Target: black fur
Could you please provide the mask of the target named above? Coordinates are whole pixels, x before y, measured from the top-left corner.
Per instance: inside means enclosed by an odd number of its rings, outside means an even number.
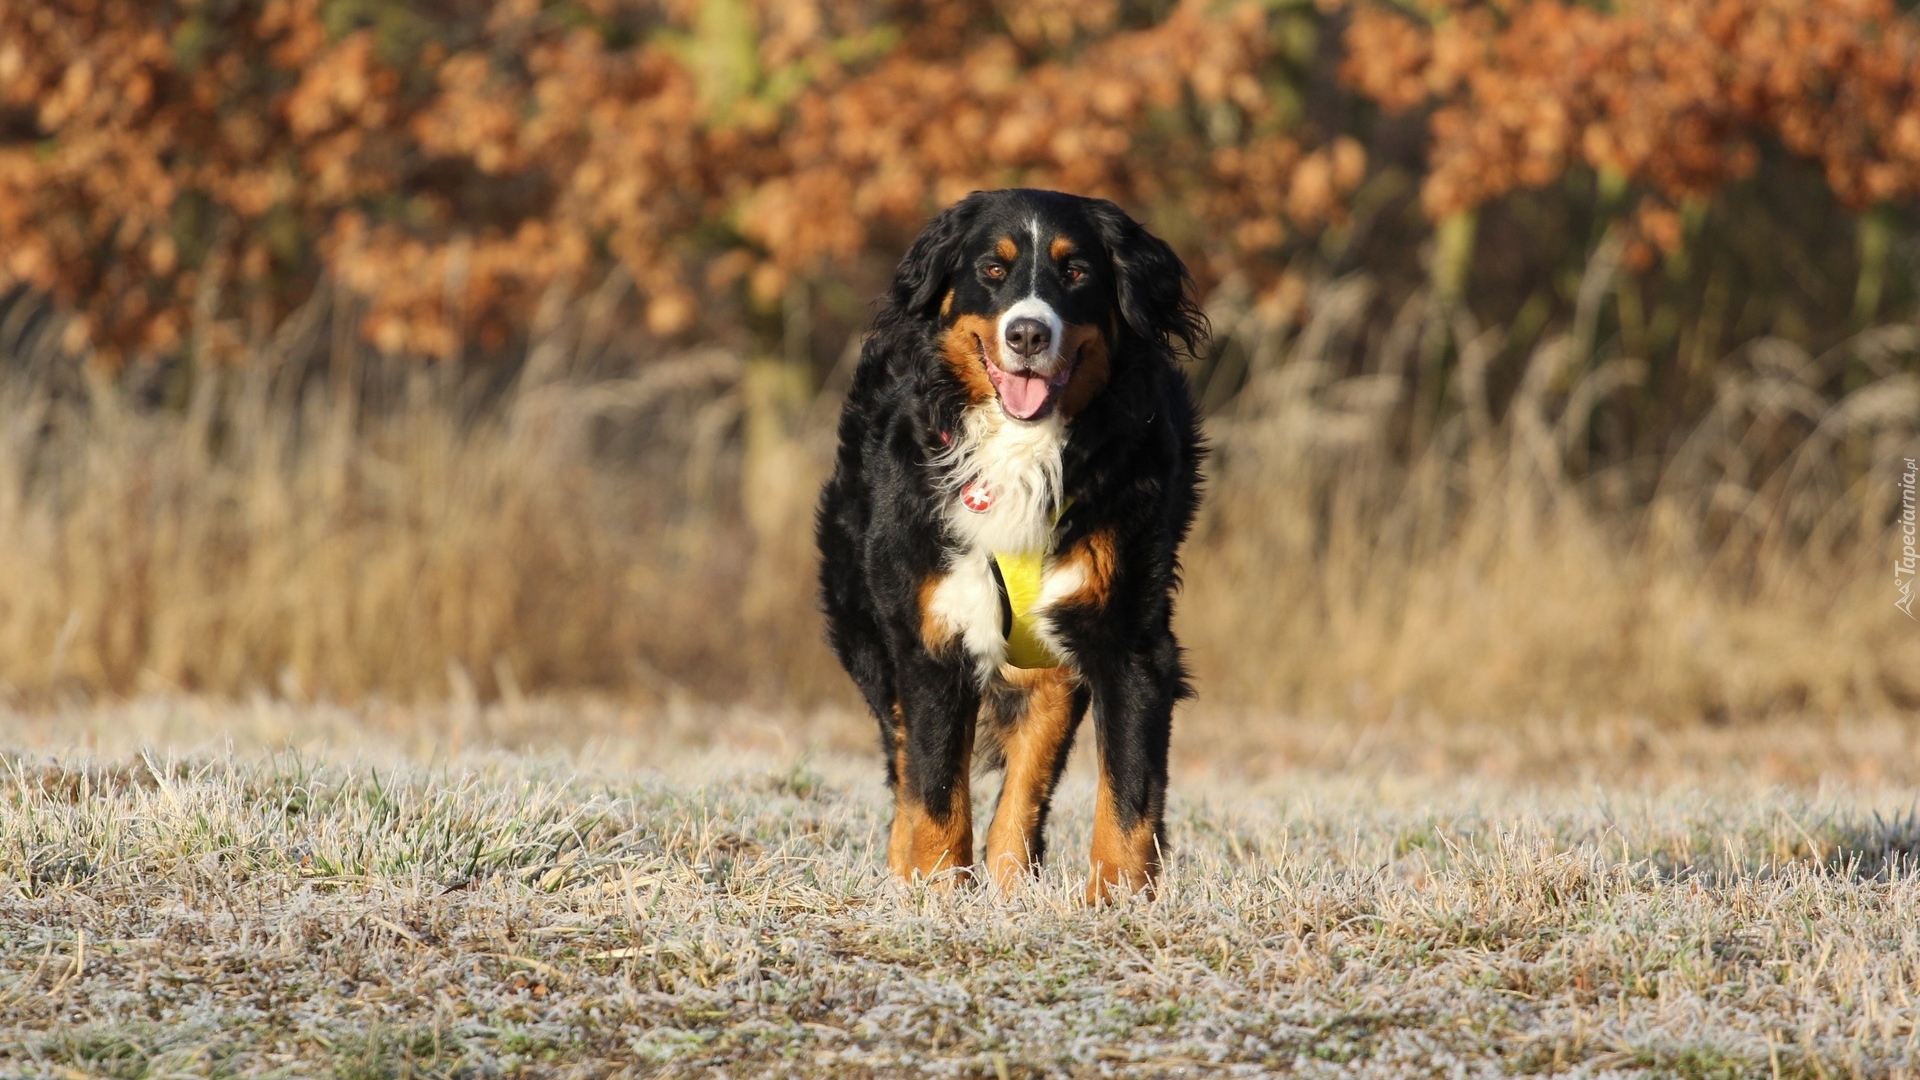
[[[1075,250],[1085,269],[1064,300],[1069,320],[1104,328],[1109,380],[1069,422],[1062,466],[1069,508],[1056,529],[1058,551],[1102,528],[1115,534],[1116,568],[1105,608],[1062,608],[1051,620],[1077,664],[1076,718],[1090,702],[1122,826],[1161,823],[1172,707],[1191,691],[1170,623],[1178,553],[1197,509],[1203,446],[1179,357],[1205,341],[1207,325],[1192,299],[1192,278],[1173,251],[1110,202],[1037,190],[977,192],[934,218],[907,251],[871,326],[841,419],[835,470],[821,497],[816,524],[828,640],[879,721],[890,783],[939,814],[970,760],[982,697],[971,659],[955,649],[931,652],[922,640],[918,585],[942,567],[953,546],[934,460],[972,398],[939,351],[941,336],[963,309],[990,304],[991,283],[973,272],[1001,234],[1039,216],[1049,230],[1086,238]],[[895,767],[898,705],[908,742],[904,775]]]

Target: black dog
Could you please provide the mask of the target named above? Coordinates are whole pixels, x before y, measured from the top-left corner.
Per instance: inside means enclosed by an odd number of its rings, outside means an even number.
[[[1038,190],[978,192],[934,218],[907,252],[871,327],[842,416],[835,473],[823,491],[816,524],[829,640],[879,721],[896,803],[887,860],[902,879],[970,867],[974,859],[969,780],[975,754],[1007,771],[987,841],[987,866],[1002,887],[1011,887],[1041,859],[1046,811],[1078,723],[1092,705],[1099,747],[1100,775],[1088,900],[1151,885],[1157,877],[1172,707],[1191,692],[1170,621],[1179,547],[1196,512],[1202,445],[1177,351],[1191,352],[1207,334],[1187,270],[1171,249],[1110,202]]]

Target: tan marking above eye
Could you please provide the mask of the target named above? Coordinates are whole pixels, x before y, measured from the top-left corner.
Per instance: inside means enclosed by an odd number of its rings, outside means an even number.
[[[1049,248],[1050,257],[1055,261],[1059,261],[1065,258],[1076,250],[1072,241],[1064,235],[1054,237]]]
[[[1010,261],[1014,260],[1018,254],[1018,248],[1016,242],[1010,237],[1002,237],[996,243],[995,252],[1000,258]]]

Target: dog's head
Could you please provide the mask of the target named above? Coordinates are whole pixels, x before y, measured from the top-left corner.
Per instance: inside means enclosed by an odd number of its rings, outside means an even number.
[[[942,356],[976,405],[994,399],[1009,418],[1036,422],[1056,413],[1072,417],[1106,385],[1117,352],[1170,357],[1176,349],[1190,351],[1206,334],[1204,319],[1191,299],[1191,276],[1168,245],[1145,230],[1111,202],[1045,191],[1014,189],[973,194],[935,218],[915,241],[896,273],[890,299],[897,311],[938,322]]]

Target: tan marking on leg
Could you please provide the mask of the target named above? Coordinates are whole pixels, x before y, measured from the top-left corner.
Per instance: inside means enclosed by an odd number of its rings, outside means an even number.
[[[983,351],[995,349],[998,333],[994,321],[979,315],[962,315],[944,334],[941,341],[942,358],[967,392],[970,404],[979,405],[995,400],[995,392],[983,362]]]
[[[1142,820],[1129,830],[1121,826],[1109,783],[1103,767],[1099,784],[1091,849],[1091,872],[1085,899],[1090,904],[1099,904],[1138,889],[1151,895],[1160,869],[1154,822]]]
[[[892,708],[893,726],[892,748],[893,764],[893,774],[897,785],[905,775],[906,763],[906,728],[903,713],[897,701]]]
[[[1057,601],[1055,606],[1080,606],[1104,609],[1110,596],[1115,570],[1118,564],[1116,540],[1111,529],[1099,528],[1078,541],[1056,561],[1059,566],[1077,566],[1084,580],[1079,588]]]
[[[903,795],[896,793],[896,811],[891,824],[888,848],[888,865],[894,876],[902,881],[910,881],[913,876],[913,845],[914,829],[912,825],[913,817],[909,805]]]
[[[987,838],[987,865],[992,878],[1003,892],[1016,888],[1036,866],[1034,856],[1040,849],[1042,809],[1051,795],[1061,754],[1065,751],[1072,724],[1072,701],[1075,678],[1069,668],[1021,669],[1002,666],[1001,675],[1028,692],[1025,711],[1002,741],[1006,767],[1004,782]]]
[[[1075,357],[1075,369],[1064,391],[1060,407],[1063,416],[1070,420],[1085,407],[1106,384],[1110,374],[1107,337],[1098,326],[1083,324],[1069,324],[1064,328],[1062,345],[1064,354]]]
[[[1015,240],[1009,236],[1003,236],[996,241],[995,252],[1003,260],[1012,261],[1018,256],[1018,248]]]
[[[941,823],[922,807],[903,797],[898,800],[889,838],[888,855],[890,869],[902,882],[918,878],[942,884],[953,884],[960,875],[949,872],[969,867],[972,862],[972,839],[969,815],[963,811],[953,814],[946,823]]]
[[[1076,249],[1071,239],[1063,235],[1053,237],[1049,249],[1050,257],[1056,262],[1064,259]]]
[[[953,641],[956,629],[946,620],[935,614],[932,607],[936,592],[947,576],[937,572],[926,576],[918,591],[918,600],[921,617],[921,632],[923,641],[929,651],[937,652]]]
[[[971,734],[961,759],[966,763],[958,774],[944,822],[937,819],[924,805],[908,794],[907,730],[903,714],[896,703],[895,784],[896,808],[890,829],[887,861],[894,876],[908,882],[917,877],[949,886],[960,876],[949,872],[970,867],[973,861],[970,785],[972,752]]]

